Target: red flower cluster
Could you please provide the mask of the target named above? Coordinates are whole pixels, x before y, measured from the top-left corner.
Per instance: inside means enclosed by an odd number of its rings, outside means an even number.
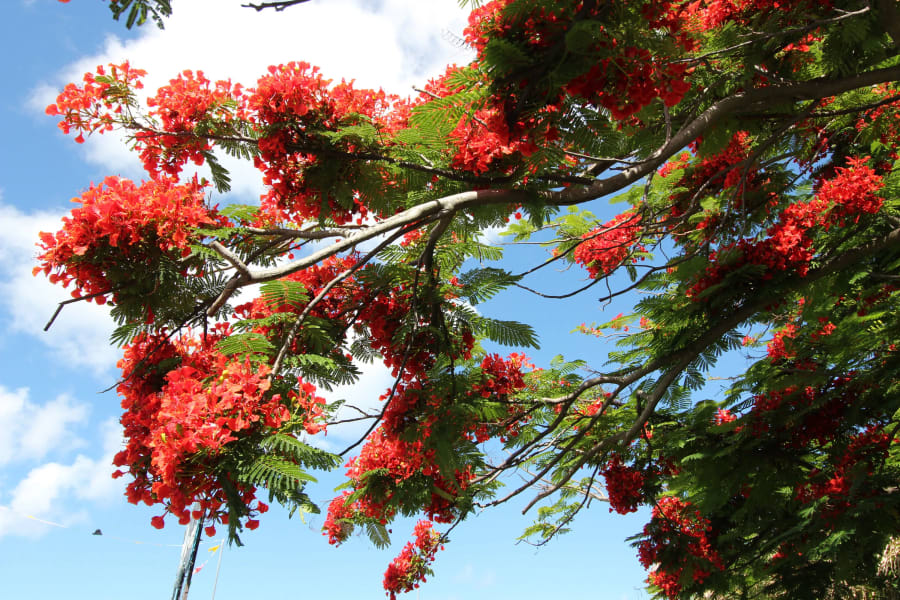
[[[813,201],[814,207],[824,209],[825,214],[820,216],[816,222],[827,230],[831,225],[844,226],[847,219],[857,222],[862,213],[875,214],[880,210],[883,204],[883,199],[874,193],[883,187],[882,177],[866,164],[870,157],[857,157],[848,159],[846,168],[837,167],[835,176],[823,182],[817,191]]]
[[[396,510],[390,503],[397,487],[411,480],[429,481],[433,491],[422,510],[433,521],[451,523],[457,515],[456,507],[449,498],[467,487],[473,473],[467,470],[456,471],[452,484],[443,478],[435,462],[435,450],[426,447],[421,439],[409,442],[388,435],[380,426],[367,439],[359,456],[352,459],[347,463],[347,475],[354,487],[358,489],[367,485],[374,472],[383,488],[377,496],[367,494],[348,503],[349,491],[331,501],[323,530],[331,544],[341,544],[352,531],[354,522],[374,521],[384,525],[395,517]]]
[[[582,235],[583,242],[576,247],[573,253],[574,260],[587,268],[591,276],[595,278],[602,274],[607,275],[619,267],[635,252],[641,252],[645,250],[644,246],[636,243],[641,233],[641,216],[633,212],[626,212],[605,223],[600,227]],[[632,262],[637,262],[637,257],[632,257]]]
[[[507,359],[503,359],[497,354],[491,354],[484,357],[480,366],[482,373],[482,380],[472,387],[471,395],[479,395],[484,398],[493,398],[503,401],[513,394],[524,389],[525,385],[522,372],[523,367],[533,367],[525,355],[517,353],[511,353]]]
[[[114,478],[129,473],[134,479],[127,485],[127,496],[132,503],[161,504],[184,524],[190,517],[189,506],[198,501],[201,513],[211,522],[228,522],[224,508],[226,497],[219,479],[228,476],[217,471],[218,462],[228,445],[275,431],[292,416],[289,406],[296,410],[303,400],[308,401],[309,387],[300,382],[302,392],[285,399],[270,392],[269,370],[266,366],[231,360],[216,350],[216,343],[229,333],[227,325],[220,325],[215,332],[198,339],[188,336],[173,341],[163,334],[140,336],[126,346],[123,359],[118,362],[124,376],[118,389],[125,412],[121,420],[127,441],[126,448],[115,456],[114,464],[128,469],[114,473]],[[250,504],[254,499],[254,489],[232,483],[240,493],[250,516],[264,508],[251,509]],[[252,529],[256,525],[249,521],[245,524]],[[161,527],[161,517],[153,522]]]
[[[701,584],[714,570],[722,570],[724,566],[720,556],[713,544],[715,536],[708,520],[697,511],[690,511],[690,503],[673,496],[660,498],[652,513],[651,521],[643,528],[643,539],[638,546],[639,560],[646,569],[656,568],[649,574],[648,581],[660,589],[670,599],[678,598],[683,587],[691,582]]]
[[[323,527],[323,535],[327,535],[329,544],[338,545],[347,539],[353,530],[353,524],[351,520],[356,512],[353,503],[347,501],[352,492],[346,491],[342,495],[335,498],[331,501],[327,510],[326,517]]]
[[[796,498],[806,504],[827,496],[830,500],[830,506],[825,516],[834,517],[849,508],[852,494],[860,495],[873,492],[863,484],[866,477],[871,477],[877,465],[887,457],[890,437],[878,425],[870,425],[866,430],[851,437],[842,455],[834,457],[832,470],[824,472],[814,468],[809,475],[809,481],[798,485],[796,489]]]
[[[728,423],[733,422],[737,419],[737,415],[731,412],[727,409],[718,409],[714,416],[714,425],[722,425]]]
[[[787,340],[793,340],[798,334],[798,328],[796,324],[790,323],[775,333],[767,345],[767,353],[770,360],[774,363],[781,360],[788,360],[794,358],[796,354],[794,350],[789,347]]]
[[[369,435],[359,455],[348,462],[347,476],[355,489],[364,489],[377,477],[377,492],[366,494],[348,503],[347,494],[334,500],[329,507],[324,534],[328,535],[330,543],[340,543],[351,532],[351,522],[373,520],[385,524],[394,517],[396,510],[392,502],[397,489],[412,482],[431,491],[425,494],[421,510],[434,522],[450,523],[458,516],[459,508],[453,499],[467,488],[474,474],[469,467],[457,468],[451,481],[442,473],[436,461],[436,451],[432,438],[435,426],[440,422],[442,429],[452,425],[462,439],[482,441],[496,434],[516,436],[515,410],[509,407],[510,419],[502,423],[483,423],[464,412],[455,411],[443,394],[434,393],[422,372],[412,380],[400,383],[392,396],[390,391],[381,397],[389,400],[382,425]],[[482,362],[480,378],[465,395],[494,399],[502,402],[526,386],[520,369],[529,364],[523,355],[514,354],[505,360],[496,355],[486,356]]]
[[[685,170],[673,187],[687,189],[671,196],[672,204],[672,216],[677,218],[685,213],[696,200],[695,196],[702,195],[704,190],[709,194],[732,189],[740,185],[735,198],[741,198],[741,191],[755,189],[758,185],[756,172],[741,168],[741,163],[749,157],[750,141],[748,133],[744,131],[737,131],[723,150],[713,155],[700,157],[698,164],[691,164],[691,154],[687,152],[668,162],[659,171],[659,175],[665,179],[675,170]],[[715,222],[715,217],[700,224],[698,228],[711,229]],[[691,150],[696,154],[701,142],[699,138],[690,145]]]
[[[614,455],[601,472],[605,479],[610,506],[609,512],[615,511],[620,514],[626,514],[636,511],[643,500],[644,473],[639,470],[624,464],[618,455]]]
[[[681,100],[691,87],[687,81],[688,65],[662,62],[646,49],[629,45],[611,57],[602,59],[585,73],[573,79],[564,88],[568,94],[582,98],[589,103],[595,103],[608,109],[615,120],[623,121],[634,115],[658,97],[668,106],[673,106]],[[615,46],[615,40],[611,38],[610,45]]]
[[[385,573],[383,582],[384,588],[391,600],[396,600],[396,593],[403,593],[419,587],[419,582],[426,582],[426,575],[432,574],[429,566],[433,561],[436,553],[440,548],[441,535],[433,529],[431,522],[422,520],[417,523],[414,530],[415,541],[407,543],[401,552],[391,563]]]
[[[200,166],[204,161],[203,152],[212,149],[212,141],[197,135],[192,135],[200,124],[215,122],[218,126],[247,118],[245,99],[240,85],[232,86],[231,81],[218,81],[214,84],[199,71],[186,70],[160,89],[155,96],[148,99],[148,106],[157,107],[148,114],[160,117],[163,133],[145,130],[135,133],[141,158],[147,172],[154,176],[160,174],[177,175],[189,160]]]
[[[874,194],[883,186],[882,177],[866,164],[868,157],[849,159],[847,168],[837,168],[835,176],[821,184],[812,200],[790,204],[781,214],[778,221],[766,231],[767,237],[759,241],[744,239],[733,245],[711,254],[706,272],[687,292],[687,296],[695,296],[707,288],[720,282],[728,273],[748,264],[766,267],[764,278],[770,278],[780,272],[794,272],[805,277],[814,254],[812,233],[815,226],[827,230],[834,225],[843,226],[849,221],[856,222],[863,213],[874,214],[881,209],[884,200]],[[718,260],[723,254],[729,257],[726,263]]]
[[[63,228],[55,234],[42,232],[40,246],[43,251],[38,257],[41,263],[34,273],[43,271],[53,284],[59,282],[64,286],[75,282],[74,297],[99,294],[93,299],[102,305],[107,299],[107,292],[114,301],[116,296],[108,277],[110,270],[121,269],[124,262],[138,261],[148,269],[162,255],[180,259],[190,253],[189,245],[196,241],[196,227],[217,223],[215,212],[205,206],[201,185],[195,181],[179,185],[174,179],[161,178],[136,185],[133,181],[109,176],[102,184],[90,188],[73,201],[81,205],[71,211],[71,217],[63,217]]]
[[[541,7],[526,13],[519,11],[505,12],[510,0],[494,0],[473,11],[464,34],[466,41],[476,49],[483,62],[491,40],[512,40],[531,50],[544,50],[565,45],[575,23],[597,23],[597,28],[591,32],[596,41],[580,51],[591,57],[584,61],[585,71],[562,84],[560,91],[608,109],[613,118],[620,121],[632,116],[656,98],[660,98],[669,106],[676,104],[690,88],[685,78],[688,70],[685,64],[662,61],[650,48],[642,46],[656,38],[649,36],[643,40],[623,41],[615,34],[620,30],[608,23],[611,14],[604,5],[577,3],[559,3],[551,8]],[[671,1],[644,2],[641,12],[641,27],[664,31],[685,49],[693,48],[693,40],[679,30],[681,23]],[[529,83],[520,73],[515,75],[519,79],[511,87],[510,93],[516,93],[517,83],[523,86]]]
[[[126,61],[118,65],[110,63],[107,68],[98,65],[95,73],[88,73],[83,76],[84,85],[79,87],[73,83],[68,84],[57,98],[56,103],[49,105],[46,109],[47,115],[64,117],[59,123],[60,129],[67,134],[73,129],[79,132],[75,142],[84,143],[84,133],[103,132],[110,131],[130,99],[131,89],[140,89],[143,85],[140,80],[147,73],[143,70],[131,68],[129,63]]]
[[[379,90],[357,89],[350,83],[344,81],[334,86],[320,74],[319,69],[304,62],[292,62],[285,65],[269,67],[269,74],[260,78],[249,96],[247,106],[253,113],[250,120],[262,131],[259,140],[260,154],[254,162],[264,175],[264,181],[271,189],[261,200],[265,211],[300,220],[316,219],[325,205],[329,216],[339,223],[346,223],[355,218],[362,220],[367,214],[367,199],[359,198],[351,205],[343,203],[314,179],[316,169],[325,167],[343,153],[352,153],[360,149],[352,143],[335,144],[325,134],[346,126],[362,123],[373,124],[382,131],[391,132],[404,126],[409,107],[397,97]],[[339,177],[351,186],[359,173],[358,163],[345,162]]]
[[[502,101],[496,97],[491,97],[485,103],[469,107],[469,113],[461,116],[449,136],[452,148],[451,166],[478,174],[494,171],[509,173],[520,166],[524,159],[532,155],[542,142],[556,139],[558,132],[546,123],[546,117],[556,112],[556,107],[549,107],[525,119],[510,123]],[[451,84],[451,78],[459,72],[457,65],[450,65],[443,75],[428,82],[422,94],[412,104],[418,106],[438,98],[445,98],[462,90]]]
[[[835,378],[827,385],[817,388],[807,386],[802,389],[793,386],[780,390],[774,390],[753,397],[754,404],[750,414],[751,422],[751,430],[755,436],[777,433],[784,439],[786,446],[793,448],[805,448],[814,440],[822,447],[834,439],[847,411],[857,399],[857,390],[846,385],[851,381],[848,377]],[[827,394],[832,395],[828,400],[821,400]]]
[[[683,18],[690,28],[700,31],[704,31],[720,27],[728,23],[748,24],[755,21],[770,18],[774,12],[789,13],[801,8],[807,9],[820,7],[824,9],[831,8],[832,4],[831,0],[824,0],[814,3],[809,0],[781,0],[773,2],[772,0],[694,0],[684,4],[683,8],[684,12]]]
[[[533,154],[538,148],[536,141],[539,132],[529,130],[528,135],[522,136],[522,130],[526,128],[525,123],[518,123],[518,136],[510,131],[505,114],[500,107],[493,106],[475,111],[474,118],[463,117],[450,135],[452,142],[457,146],[458,150],[451,163],[452,167],[480,174],[492,170],[505,159],[507,164],[513,164]]]

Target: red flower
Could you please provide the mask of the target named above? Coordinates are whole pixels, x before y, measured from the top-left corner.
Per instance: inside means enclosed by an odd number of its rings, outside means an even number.
[[[414,530],[415,542],[409,542],[387,568],[384,577],[383,586],[391,600],[395,600],[397,593],[407,592],[418,587],[420,582],[426,581],[426,575],[431,574],[430,563],[434,562],[435,554],[440,548],[440,534],[433,530],[431,522],[427,521],[419,521],[416,525]]]
[[[582,235],[583,242],[576,247],[573,254],[574,260],[587,268],[592,277],[597,277],[601,274],[607,275],[620,266],[636,251],[643,251],[644,247],[636,243],[640,234],[641,216],[632,212],[626,212],[605,223],[600,227]],[[632,257],[632,262],[638,260]]]
[[[637,511],[638,507],[643,501],[642,489],[644,484],[644,474],[639,470],[628,466],[623,463],[618,455],[614,455],[602,472],[606,482],[606,488],[610,505],[610,512],[614,511],[620,514],[626,514]]]

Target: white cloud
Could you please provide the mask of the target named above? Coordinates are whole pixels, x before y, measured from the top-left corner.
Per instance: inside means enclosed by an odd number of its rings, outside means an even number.
[[[13,462],[41,460],[57,448],[75,448],[85,443],[70,431],[70,426],[85,422],[88,414],[88,406],[78,403],[68,396],[62,395],[42,405],[35,404],[29,400],[29,389],[23,388],[12,391],[0,385],[0,420],[4,425],[0,430],[0,466]]]
[[[101,424],[99,437],[102,441],[101,455],[95,459],[79,453],[70,463],[50,462],[34,467],[7,494],[0,490],[1,509],[0,514],[0,539],[5,535],[37,537],[46,532],[50,526],[40,520],[67,526],[83,521],[86,514],[85,506],[90,503],[106,503],[122,494],[122,484],[111,478],[113,455],[121,448],[121,428],[111,419]]]
[[[252,87],[269,65],[301,60],[320,67],[324,75],[336,81],[353,79],[359,87],[381,88],[404,96],[412,93],[411,87],[439,74],[451,62],[467,63],[472,53],[455,45],[451,38],[462,33],[466,13],[455,0],[383,0],[376,2],[361,0],[337,0],[304,4],[282,12],[268,11],[257,13],[242,6],[239,0],[196,0],[177,4],[163,31],[148,25],[137,39],[123,41],[115,37],[107,38],[101,54],[81,58],[65,68],[55,80],[39,85],[32,93],[31,106],[42,112],[66,82],[81,81],[82,75],[98,65],[129,60],[133,66],[146,70],[145,89],[150,94],[184,69],[201,70],[212,80],[227,79]],[[110,135],[90,138],[84,147],[89,160],[123,176],[140,177],[142,172],[135,154],[123,151],[122,140]],[[228,160],[225,165],[232,168],[233,192],[252,197],[261,193],[260,175],[251,167]]]
[[[495,226],[486,228],[482,232],[481,242],[488,245],[497,246],[512,240],[512,238],[506,236],[505,234],[508,230],[508,226]]]
[[[44,332],[43,328],[56,309],[58,303],[71,297],[58,285],[52,285],[45,277],[32,275],[37,249],[35,245],[41,231],[55,232],[60,228],[62,212],[40,211],[25,214],[14,207],[3,204],[0,196],[0,305],[5,309],[6,317],[0,319],[0,327],[9,331],[20,332],[34,336],[51,349],[67,365],[75,368],[86,367],[98,376],[105,375],[117,360],[117,352],[108,341],[113,325],[106,308],[84,302],[73,303],[64,308],[49,332]]]

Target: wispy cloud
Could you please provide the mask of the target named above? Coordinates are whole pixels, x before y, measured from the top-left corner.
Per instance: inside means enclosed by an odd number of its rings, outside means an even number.
[[[107,308],[81,302],[66,306],[49,332],[44,332],[43,328],[60,302],[71,298],[59,285],[52,285],[44,276],[33,277],[32,270],[36,263],[37,249],[35,245],[40,231],[56,232],[60,227],[62,212],[41,211],[26,213],[4,204],[0,195],[0,307],[4,308],[5,317],[0,315],[0,328],[33,336],[44,345],[48,346],[63,363],[75,368],[89,368],[96,376],[104,376],[115,364],[118,352],[109,344],[109,335],[114,327]]]
[[[11,391],[0,385],[0,422],[3,426],[0,430],[0,466],[11,463],[41,460],[58,448],[72,449],[82,446],[85,442],[72,432],[72,426],[83,423],[87,420],[89,410],[87,405],[79,403],[67,395],[61,395],[43,404],[36,404],[29,399],[29,391],[26,387]]]
[[[123,484],[111,478],[113,455],[121,448],[122,440],[121,427],[111,419],[102,423],[90,436],[100,441],[87,454],[79,453],[69,461],[47,462],[29,468],[24,477],[0,490],[0,523],[0,538],[6,535],[16,536],[39,537],[48,531],[52,525],[67,526],[80,522],[93,507],[108,503],[122,494]],[[28,405],[27,392],[19,390],[13,393],[0,389],[0,400],[6,402],[10,397],[23,398],[26,409],[20,410],[18,422],[4,422],[4,427],[15,428],[25,425],[26,431],[15,440],[4,440],[0,443],[26,448],[31,444],[30,437],[41,433],[52,434],[47,423],[38,426],[41,431],[29,429],[24,421]],[[35,409],[46,413],[41,418],[47,418],[50,411],[58,408],[59,404],[52,401]],[[47,453],[66,436],[45,439]],[[65,408],[61,419],[57,414],[55,421],[66,423]],[[69,408],[81,406],[72,401],[68,401]],[[24,461],[28,454],[16,456]],[[4,483],[10,477],[5,474]],[[52,415],[48,422],[54,422]]]

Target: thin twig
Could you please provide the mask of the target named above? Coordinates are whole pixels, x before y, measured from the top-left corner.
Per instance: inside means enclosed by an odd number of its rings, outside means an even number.
[[[43,329],[46,333],[55,321],[64,306],[70,304],[81,301],[86,301],[101,296],[105,295],[113,291],[113,288],[107,290],[88,295],[70,299],[60,302],[52,316]]]
[[[258,4],[250,3],[241,5],[245,8],[252,8],[259,12],[272,7],[277,12],[283,12],[286,8],[307,2],[310,0],[282,0],[280,1],[262,2]]]

